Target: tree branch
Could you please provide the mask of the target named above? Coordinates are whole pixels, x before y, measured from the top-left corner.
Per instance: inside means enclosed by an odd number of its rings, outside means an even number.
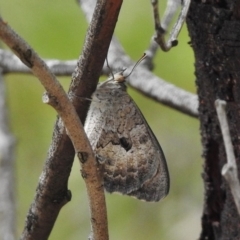
[[[151,68],[151,60],[154,56],[154,51],[151,49],[145,51],[148,55],[149,59],[147,59],[147,69],[142,66],[141,69],[135,69],[131,77],[127,79],[129,84],[140,92],[149,97],[170,107],[194,117],[198,117],[198,102],[197,95],[188,92],[174,85],[169,83],[155,75],[151,73],[148,69]],[[31,73],[31,70],[25,65],[14,55],[8,51],[0,49],[0,65],[3,69],[3,73]],[[126,54],[122,48],[117,40],[113,38],[110,48],[109,55],[108,57],[114,69],[121,68],[124,66],[130,66],[129,69],[135,64]],[[77,60],[60,61],[53,59],[45,60],[47,65],[50,69],[53,74],[60,76],[68,76],[72,74],[77,64]],[[108,68],[105,64],[102,73],[106,74],[110,73]],[[113,55],[114,53],[118,54],[117,57]],[[152,44],[150,47],[152,48]]]
[[[48,93],[48,98],[44,96],[44,102],[49,102],[49,99],[54,99],[55,104],[51,104],[56,110],[66,126],[68,134],[70,137],[74,146],[75,150],[78,154],[82,167],[82,175],[85,181],[87,187],[89,198],[91,214],[93,237],[95,239],[108,239],[107,220],[105,204],[105,200],[101,176],[96,165],[95,155],[93,153],[89,142],[73,106],[67,96],[63,89],[53,74],[49,70],[46,65],[30,47],[0,18],[0,36],[5,43],[12,49],[27,66],[31,68],[34,75],[38,77]],[[43,207],[47,207],[45,206],[39,205],[40,201],[33,203],[27,219],[25,230],[22,235],[21,239],[46,239],[48,235],[40,233],[43,229],[35,231],[39,226],[44,228],[45,223],[43,223],[41,217],[45,218],[44,214],[42,214]],[[42,173],[36,194],[44,196],[47,183],[45,175]],[[37,238],[31,235],[34,231],[38,233]],[[58,203],[59,205],[58,199],[52,199],[54,203]],[[65,200],[69,200],[69,196],[66,196]],[[61,205],[66,201],[61,201]]]
[[[6,108],[5,92],[5,88],[3,80],[2,69],[0,69],[0,130],[0,189],[0,235],[2,239],[7,240],[15,240],[16,222],[15,199],[15,191],[14,168],[14,139],[10,132],[8,124],[8,118]]]
[[[240,185],[238,177],[237,166],[232,143],[228,124],[226,114],[225,107],[226,109],[226,102],[222,100],[216,99],[215,104],[219,121],[221,129],[224,142],[225,149],[227,157],[227,163],[223,166],[222,170],[222,174],[228,183],[230,187],[236,206],[239,214],[240,214]]]

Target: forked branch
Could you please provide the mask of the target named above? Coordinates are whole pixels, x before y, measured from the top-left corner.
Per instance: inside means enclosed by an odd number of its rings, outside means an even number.
[[[164,20],[162,24],[161,22],[158,7],[158,0],[152,0],[152,2],[154,17],[156,34],[155,36],[155,40],[159,45],[163,51],[169,51],[170,49],[178,44],[177,40],[177,36],[178,36],[185,21],[191,1],[192,0],[181,0],[183,1],[175,0],[168,0],[168,4],[167,9],[164,16]],[[180,14],[176,23],[170,33],[169,39],[165,42],[165,34],[171,20],[179,5],[180,7],[182,1],[182,8]]]

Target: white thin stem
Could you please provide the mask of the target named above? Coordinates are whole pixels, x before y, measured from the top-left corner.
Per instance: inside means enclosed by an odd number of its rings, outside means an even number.
[[[173,18],[178,8],[182,6],[181,5],[182,0],[168,0],[167,2],[167,6],[164,12],[164,14],[162,20],[162,24],[161,24],[163,28],[163,29],[167,30],[168,29]]]
[[[225,108],[226,108],[226,102],[222,100],[216,99],[215,104],[219,121],[221,129],[224,142],[225,149],[227,157],[227,163],[223,166],[222,170],[222,174],[224,178],[225,178],[229,185],[236,205],[239,215],[240,213],[240,185],[238,177],[237,166],[232,143],[228,124],[227,119]]]

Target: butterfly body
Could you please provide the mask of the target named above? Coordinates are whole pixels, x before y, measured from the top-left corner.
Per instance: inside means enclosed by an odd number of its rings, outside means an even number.
[[[97,88],[92,97],[92,101],[85,125],[85,129],[100,166],[103,172],[104,184],[105,189],[109,192],[119,192],[123,194],[133,196],[139,199],[150,201],[157,201],[166,196],[169,190],[169,176],[166,161],[162,150],[157,140],[142,114],[133,100],[127,93],[124,81],[119,81],[114,78],[101,83]]]

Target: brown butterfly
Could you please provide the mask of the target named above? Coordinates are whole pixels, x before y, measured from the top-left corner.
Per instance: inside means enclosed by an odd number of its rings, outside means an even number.
[[[98,86],[92,97],[92,101],[85,124],[85,130],[103,173],[105,189],[109,192],[118,192],[126,195],[133,196],[139,199],[149,201],[158,201],[167,195],[169,190],[169,177],[168,170],[164,154],[157,140],[141,112],[133,100],[126,91],[125,78],[123,74],[123,70]]]

